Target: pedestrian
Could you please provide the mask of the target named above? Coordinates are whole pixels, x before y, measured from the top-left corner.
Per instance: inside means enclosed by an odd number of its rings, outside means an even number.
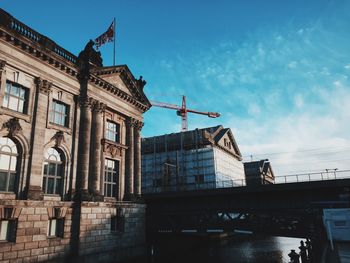
[[[299,254],[295,252],[296,251],[292,249],[290,253],[288,255],[290,258],[290,263],[300,263],[299,258]]]
[[[300,245],[301,244],[299,247],[300,251],[301,262],[303,263],[307,263],[308,261],[307,254],[307,250],[306,246],[305,246],[303,241],[300,241]]]
[[[307,238],[306,242],[304,243],[306,244],[307,256],[310,263],[312,260],[312,245],[311,240]]]

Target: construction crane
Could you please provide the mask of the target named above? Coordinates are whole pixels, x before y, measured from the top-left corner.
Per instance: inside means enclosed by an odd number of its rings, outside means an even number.
[[[212,112],[205,112],[189,109],[186,106],[186,98],[183,94],[182,99],[182,106],[178,106],[178,105],[161,102],[154,101],[150,101],[152,105],[153,106],[170,109],[176,110],[177,115],[181,117],[182,119],[182,131],[187,131],[188,129],[188,123],[187,114],[189,113],[193,113],[203,115],[205,115],[211,118],[216,118],[220,116],[220,113]]]

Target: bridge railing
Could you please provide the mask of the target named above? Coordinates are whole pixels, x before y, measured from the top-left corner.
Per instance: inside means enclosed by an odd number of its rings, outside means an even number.
[[[232,180],[214,181],[195,183],[183,183],[173,184],[154,186],[147,186],[142,188],[142,193],[158,193],[165,192],[188,191],[193,191],[207,189],[224,188],[250,186],[256,186],[262,184],[256,179],[252,179],[251,181],[244,179],[239,179],[237,180]],[[332,171],[309,173],[298,174],[278,176],[274,177],[274,183],[277,184],[296,183],[301,182],[322,181],[340,179],[350,179],[350,170],[332,170]]]
[[[323,172],[306,173],[290,175],[276,176],[274,179],[274,183],[277,184],[292,183],[301,182],[322,181],[328,180],[343,179],[350,178],[350,170],[332,170]]]

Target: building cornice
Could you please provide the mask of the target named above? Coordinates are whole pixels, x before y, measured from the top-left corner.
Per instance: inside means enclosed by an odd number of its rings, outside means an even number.
[[[108,82],[95,75],[90,75],[89,78],[89,82],[97,86],[102,88],[107,91],[115,95],[125,101],[135,106],[141,110],[143,112],[147,111],[150,107],[151,106],[140,102],[136,99],[127,93]]]
[[[76,76],[77,72],[76,64],[77,62],[77,57],[57,44],[52,40],[24,24],[0,8],[0,38],[22,50],[37,58],[42,60],[69,75]]]
[[[143,104],[148,107],[147,109],[151,108],[151,104],[150,102],[142,91],[143,87],[144,86],[140,87],[139,80],[136,80],[127,65],[120,65],[116,66],[106,67],[100,68],[96,68],[93,73],[97,77],[105,75],[118,74],[126,86],[136,99]],[[145,81],[143,85],[146,83]]]
[[[9,44],[39,60],[50,66],[52,66],[65,74],[74,77],[78,77],[78,58],[74,55],[60,46],[50,39],[22,23],[0,8],[0,40],[3,40]],[[89,74],[88,81],[98,86],[113,94],[141,110],[141,112],[147,111],[151,106],[151,105],[147,98],[138,90],[136,81],[130,72],[123,67],[114,69],[120,74],[122,79],[135,96],[135,98],[94,74]]]

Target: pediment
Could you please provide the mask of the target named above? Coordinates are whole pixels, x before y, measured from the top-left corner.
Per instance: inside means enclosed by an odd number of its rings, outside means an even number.
[[[135,78],[129,69],[126,65],[121,65],[119,66],[105,67],[96,69],[95,73],[98,77],[114,86],[131,96],[138,101],[146,105],[151,105],[149,101],[144,93],[143,89],[146,83],[142,78],[136,79]]]
[[[119,73],[115,73],[108,75],[104,75],[100,76],[102,79],[108,82],[114,86],[118,87],[119,89],[125,92],[129,95],[133,96],[132,92],[130,91],[121,78]]]
[[[230,129],[226,128],[228,129],[222,129],[216,136],[215,140],[217,145],[235,156],[239,159],[243,158],[236,142]]]

